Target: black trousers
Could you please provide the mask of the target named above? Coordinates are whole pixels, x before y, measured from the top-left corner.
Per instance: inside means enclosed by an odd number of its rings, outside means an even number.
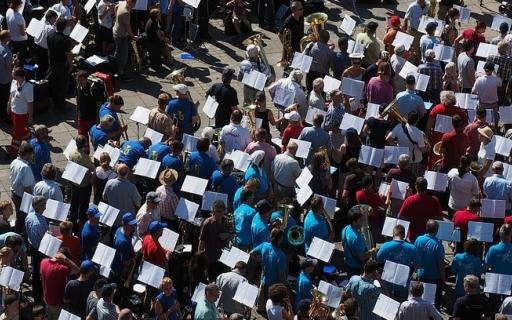
[[[23,40],[25,41],[11,41],[11,45],[12,53],[17,55],[18,60],[22,66],[23,66],[26,59],[28,55],[27,48],[28,48],[28,44],[27,40]]]
[[[84,187],[72,186],[71,202],[70,207],[70,221],[72,221],[74,225],[74,232],[80,232],[80,226],[84,224],[87,219],[86,214],[91,196],[92,190],[92,184]]]
[[[54,107],[57,109],[64,109],[66,105],[66,101],[65,99],[67,95],[68,89],[69,78],[68,67],[66,63],[62,64],[55,64],[50,66],[51,70],[50,77],[50,83]]]
[[[30,252],[32,257],[31,261],[32,271],[32,280],[33,298],[36,303],[43,303],[43,290],[42,283],[40,275],[40,266],[41,262],[46,256],[35,248],[31,248]]]
[[[6,83],[8,84],[0,84],[0,119],[5,119],[6,117],[6,110],[8,102],[10,95],[10,87],[11,83]]]
[[[275,28],[275,1],[273,0],[259,0],[258,5],[258,19],[260,27],[264,25],[266,19],[267,26],[271,28]]]
[[[22,212],[20,209],[22,198],[16,195],[15,193],[11,192],[11,199],[15,205],[16,215],[15,228],[15,232],[21,235],[25,242],[26,240],[27,242],[27,237],[25,229],[25,223],[26,213]]]
[[[205,36],[209,34],[208,28],[209,24],[209,20],[211,15],[215,10],[217,5],[217,1],[209,0],[203,0],[205,1],[201,1],[198,7],[198,32],[199,36]]]
[[[42,79],[46,78],[48,72],[49,66],[48,54],[48,50],[36,45],[35,48],[36,48],[37,62],[38,63],[37,76],[38,79]]]

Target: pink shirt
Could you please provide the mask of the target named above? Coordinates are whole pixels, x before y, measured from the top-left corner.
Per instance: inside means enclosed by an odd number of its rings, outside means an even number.
[[[382,81],[378,76],[370,79],[367,86],[368,100],[369,103],[382,104],[387,104],[391,102],[394,98],[393,89],[392,85],[388,82]]]

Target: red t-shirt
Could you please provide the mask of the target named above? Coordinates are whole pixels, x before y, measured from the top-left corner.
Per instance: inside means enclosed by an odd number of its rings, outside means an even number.
[[[63,235],[59,236],[58,235],[58,239],[62,240],[62,247],[67,247],[70,251],[70,257],[73,262],[78,265],[80,265],[81,261],[81,246],[79,238],[73,235],[64,237]]]
[[[167,262],[165,254],[166,253],[165,249],[161,246],[159,242],[154,240],[151,234],[147,234],[149,235],[144,236],[143,240],[142,249],[143,259],[146,261],[161,267],[166,267]]]
[[[480,219],[481,218],[474,213],[466,209],[464,210],[460,210],[455,212],[452,220],[455,228],[459,228],[461,231],[461,241],[465,241],[463,240],[467,238],[468,225],[468,222],[473,221],[479,221]]]
[[[430,118],[434,119],[434,126],[432,127],[432,131],[430,136],[429,141],[432,146],[436,143],[440,141],[443,135],[444,134],[440,132],[434,131],[435,123],[436,118],[438,114],[452,117],[457,114],[462,118],[464,126],[468,124],[468,118],[466,112],[462,109],[456,106],[446,106],[442,104],[437,104],[439,105],[434,106],[431,111],[429,115]]]
[[[290,139],[297,139],[303,129],[302,125],[297,126],[289,124],[285,129],[282,136],[282,140],[283,150],[286,147]]]
[[[423,195],[415,194],[406,198],[406,199],[402,205],[399,216],[401,218],[406,218],[406,220],[410,221],[409,234],[409,240],[413,243],[418,236],[425,233],[426,228],[426,224],[429,219],[442,218],[442,210],[439,201],[436,197],[427,194]]]
[[[465,155],[470,143],[468,137],[461,131],[458,135],[455,130],[445,133],[442,137],[441,141],[443,146],[445,150],[443,163],[443,167],[451,169],[458,166],[462,155]]]
[[[43,286],[43,298],[46,303],[53,306],[61,306],[64,304],[63,301],[65,286],[66,286],[70,269],[68,266],[59,262],[51,260],[51,258],[45,258],[41,261],[40,268],[40,275]]]
[[[479,44],[486,41],[484,36],[480,33],[477,33],[474,28],[469,28],[464,30],[461,34],[464,40],[472,40],[474,44],[474,50],[471,57],[475,57]]]
[[[368,205],[372,207],[372,211],[368,218],[368,222],[375,224],[379,222],[379,213],[378,208],[384,206],[384,202],[380,196],[376,193],[368,190],[363,189],[356,192],[356,199],[359,204],[364,204]]]

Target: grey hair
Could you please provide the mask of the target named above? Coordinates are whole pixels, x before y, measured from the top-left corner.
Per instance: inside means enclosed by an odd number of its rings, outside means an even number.
[[[454,92],[449,90],[445,90],[440,92],[440,101],[443,105],[452,106],[456,105],[456,97]]]
[[[312,83],[314,89],[320,88],[319,87],[324,85],[324,82],[322,78],[317,78],[313,81],[313,85]]]

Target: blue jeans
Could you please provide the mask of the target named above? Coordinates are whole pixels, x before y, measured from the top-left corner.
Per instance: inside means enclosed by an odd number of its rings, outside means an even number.
[[[126,66],[128,60],[129,42],[129,37],[127,36],[118,37],[114,36],[115,48],[114,56],[116,59],[117,67],[117,71],[120,75],[124,74],[124,70]]]

